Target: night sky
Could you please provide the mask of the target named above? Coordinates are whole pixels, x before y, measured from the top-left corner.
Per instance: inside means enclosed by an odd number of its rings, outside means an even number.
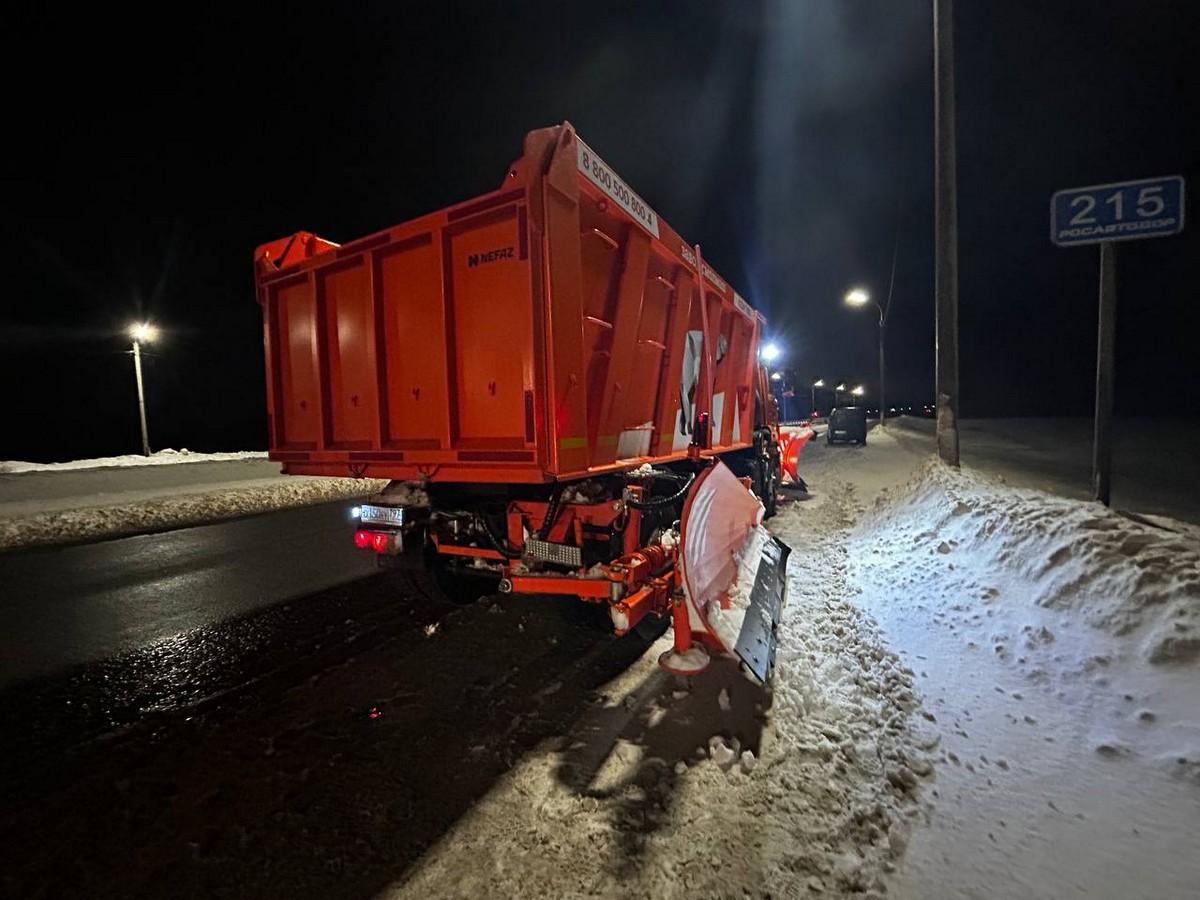
[[[929,1],[778,0],[764,3],[484,3],[323,5],[205,6],[194,20],[129,18],[107,5],[97,17],[5,11],[1,40],[6,89],[3,182],[3,300],[0,304],[0,373],[6,388],[0,458],[49,460],[137,451],[139,445],[133,375],[124,329],[133,319],[150,318],[165,331],[146,362],[151,444],[206,450],[266,447],[260,318],[252,293],[251,252],[258,243],[304,229],[341,243],[497,187],[527,130],[569,120],[598,152],[768,318],[800,374],[875,382],[875,329],[872,313],[840,305],[852,283],[885,293],[894,241],[899,259],[889,338],[889,401],[913,405],[933,401],[932,49]],[[1087,415],[1093,398],[1097,248],[1058,249],[1049,242],[1048,199],[1059,188],[1173,173],[1200,185],[1200,152],[1191,132],[1200,116],[1195,56],[1200,40],[1194,0],[960,0],[957,22],[962,410],[965,415]],[[1194,222],[1180,237],[1123,244],[1118,253],[1117,415],[1200,415],[1200,235]]]

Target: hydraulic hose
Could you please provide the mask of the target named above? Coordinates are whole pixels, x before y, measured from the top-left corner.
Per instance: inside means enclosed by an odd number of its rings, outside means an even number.
[[[641,501],[626,499],[626,505],[632,508],[640,510],[650,510],[673,504],[684,497],[696,477],[696,473],[693,473],[676,493],[668,496]]]
[[[486,537],[493,547],[507,559],[520,559],[522,556],[521,552],[516,551],[507,546],[507,541],[503,541],[497,536],[493,530],[490,522],[485,514],[481,514],[476,518],[482,526],[483,531]]]
[[[547,534],[552,527],[558,515],[564,490],[561,482],[555,489],[549,501],[543,522],[537,533],[538,540],[545,540]]]

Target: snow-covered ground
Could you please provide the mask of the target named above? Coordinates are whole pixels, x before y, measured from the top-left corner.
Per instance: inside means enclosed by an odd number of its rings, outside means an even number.
[[[918,675],[916,688],[940,735],[929,825],[915,833],[906,862],[889,882],[889,894],[902,897],[1049,898],[1071,896],[1157,900],[1192,897],[1200,880],[1200,848],[1195,831],[1200,805],[1200,545],[1194,530],[1175,522],[1170,531],[1142,524],[1093,504],[1001,484],[974,470],[948,471],[875,431],[866,453],[813,452],[804,473],[826,495],[853,495],[864,508],[853,531],[849,583],[859,606],[877,621],[887,643]]]
[[[787,506],[770,527],[793,547],[774,689],[760,692],[724,661],[689,682],[665,675],[654,664],[666,638],[606,687],[600,702],[570,731],[527,755],[380,897],[455,897],[482,893],[525,896],[1029,898],[1094,897],[1116,900],[1184,900],[1200,881],[1200,692],[1200,545],[1191,529],[1163,530],[1086,503],[998,483],[976,471],[947,472],[908,442],[875,431],[867,447],[806,447],[801,466],[812,496]]]
[[[0,475],[34,472],[51,472],[103,468],[122,468],[206,462],[218,462],[240,460],[267,459],[266,451],[243,451],[207,453],[190,451],[185,448],[177,450],[168,448],[153,453],[149,456],[137,455],[127,455],[52,463],[39,463],[20,461],[0,461]]]
[[[150,457],[130,456],[56,464],[0,463],[0,549],[94,540],[169,529],[279,509],[365,495],[381,489],[387,482],[375,479],[328,478],[280,475],[278,466],[256,452],[209,454],[163,451]]]
[[[847,538],[853,519],[844,498],[830,497],[777,516],[773,528],[795,548],[772,691],[749,683],[729,660],[719,659],[701,676],[685,680],[663,673],[655,661],[670,646],[668,634],[614,681],[570,733],[526,756],[383,897],[460,897],[467,896],[716,898],[878,895],[923,813],[920,782],[932,770],[929,755],[939,740],[919,714],[913,674],[887,650],[871,620],[849,599]]]

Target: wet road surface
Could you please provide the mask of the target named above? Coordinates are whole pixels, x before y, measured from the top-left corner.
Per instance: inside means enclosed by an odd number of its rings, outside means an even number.
[[[161,606],[170,624],[152,625],[148,609],[132,614],[142,631],[110,630],[126,642],[118,652],[26,677],[0,688],[0,802],[0,897],[210,897],[369,898],[403,878],[417,859],[530,748],[566,734],[585,712],[605,703],[601,686],[645,652],[654,634],[612,638],[603,609],[552,598],[490,597],[461,608],[422,591],[422,583],[397,572],[376,573],[272,604],[262,581],[231,599],[226,592],[272,535],[291,535],[276,557],[297,585],[331,552],[322,523],[346,546],[344,510],[298,510],[281,532],[277,515],[233,524],[246,527],[206,541],[181,532],[102,545],[4,558],[5,572],[33,585],[38,570],[62,587],[83,588],[108,618],[120,618],[123,597]],[[121,586],[124,565],[158,588],[146,594]],[[88,549],[97,553],[81,571],[52,563]],[[6,599],[6,614],[38,612],[32,599],[18,608]]]
[[[375,560],[352,545],[349,511],[353,503],[344,501],[175,531],[67,547],[0,553],[0,685],[169,640],[183,633],[330,586],[375,574]]]

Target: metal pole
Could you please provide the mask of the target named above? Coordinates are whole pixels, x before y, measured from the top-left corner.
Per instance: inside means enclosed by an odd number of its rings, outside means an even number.
[[[884,351],[886,323],[894,288],[898,248],[899,228],[897,227],[893,250],[893,256],[887,297],[883,306],[876,304],[879,311],[879,349],[880,393],[880,427],[886,427],[885,366]]]
[[[956,468],[959,464],[959,439],[957,422],[959,390],[957,247],[956,164],[953,38],[953,0],[934,0],[933,16],[935,85],[934,111],[935,125],[935,255],[937,442],[939,458]]]
[[[1115,247],[1112,241],[1100,243],[1100,276],[1093,461],[1093,478],[1094,498],[1106,506],[1110,505],[1112,444],[1112,428],[1116,297],[1115,268]]]
[[[148,457],[150,453],[150,447],[148,439],[148,432],[144,396],[143,381],[139,341],[133,340],[133,352],[139,409],[143,455]]]
[[[886,427],[886,415],[887,409],[885,395],[885,353],[884,349],[885,341],[885,332],[886,326],[883,318],[881,314],[879,326],[879,363],[880,395],[880,428]]]

